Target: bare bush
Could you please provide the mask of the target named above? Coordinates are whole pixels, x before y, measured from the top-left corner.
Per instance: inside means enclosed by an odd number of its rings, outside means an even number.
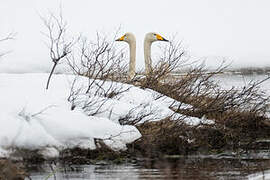
[[[156,157],[170,154],[185,154],[191,151],[188,141],[188,134],[190,127],[184,124],[181,124],[176,121],[172,121],[169,117],[165,119],[160,121],[154,122],[147,122],[136,126],[142,134],[142,138],[138,140],[134,143],[135,150],[140,152],[136,152],[141,154],[144,156]]]
[[[269,77],[257,82],[251,82],[241,88],[222,89],[215,80],[215,76],[224,72],[227,67],[223,62],[215,71],[209,72],[203,64],[196,66],[192,65],[189,70],[183,74],[179,73],[173,73],[175,67],[180,68],[188,62],[183,59],[183,55],[177,46],[170,44],[170,49],[165,56],[161,58],[162,62],[160,66],[156,66],[152,71],[149,77],[141,80],[140,85],[144,88],[149,88],[159,92],[161,96],[157,97],[167,96],[175,99],[170,108],[177,113],[184,114],[187,118],[191,116],[194,117],[210,119],[214,121],[214,124],[200,124],[194,127],[183,124],[182,118],[175,122],[166,121],[168,126],[176,127],[167,132],[168,127],[164,126],[165,129],[160,129],[156,132],[148,133],[155,139],[154,143],[151,139],[145,139],[152,147],[159,146],[156,141],[166,144],[170,141],[175,141],[175,138],[183,137],[192,141],[192,143],[184,143],[188,149],[197,149],[201,147],[206,147],[209,149],[216,149],[229,148],[234,149],[241,148],[245,145],[248,146],[260,138],[270,138],[269,127],[266,122],[269,122],[269,97],[260,88],[261,84],[270,79]],[[154,126],[155,123],[151,123],[146,126],[142,124],[137,126],[143,128],[143,131],[152,131],[151,124]],[[163,131],[167,137],[166,141],[162,142],[155,138]],[[185,133],[181,130],[183,130],[189,133]]]
[[[269,99],[259,87],[263,82],[269,79],[268,77],[259,82],[251,82],[246,86],[241,89],[235,89],[234,87],[228,90],[223,90],[215,80],[215,74],[222,74],[227,67],[224,61],[215,71],[209,72],[208,71],[203,64],[191,67],[185,74],[172,74],[175,70],[179,71],[179,68],[186,66],[189,62],[183,58],[184,53],[179,43],[171,43],[168,48],[165,48],[164,54],[160,59],[161,65],[155,67],[149,77],[142,80],[141,87],[153,89],[163,95],[169,96],[179,102],[192,105],[193,108],[189,110],[188,115],[199,117],[207,116],[212,113],[232,111],[248,111],[256,113],[259,116],[264,116],[268,108]],[[181,110],[181,105],[176,110],[177,112],[186,113]],[[160,77],[165,77],[167,78],[160,79]]]
[[[79,106],[90,115],[96,115],[102,112],[106,111],[110,111],[110,105],[107,109],[103,107],[108,100],[113,98],[117,98],[118,95],[126,91],[131,87],[118,83],[120,81],[124,82],[128,79],[126,77],[127,71],[127,65],[123,58],[122,51],[119,52],[114,46],[114,41],[110,41],[105,37],[97,33],[95,40],[89,41],[85,38],[81,38],[78,44],[77,51],[74,51],[68,59],[68,63],[74,74],[79,76],[83,76],[88,79],[88,84],[83,87],[79,85],[75,88],[73,87],[70,94],[69,101],[72,102],[72,109],[77,106]]]
[[[127,66],[123,58],[123,54],[122,50],[118,51],[114,45],[114,41],[109,41],[107,37],[103,36],[99,33],[96,34],[96,39],[90,41],[85,38],[81,38],[79,43],[79,47],[77,48],[77,52],[74,52],[71,57],[68,58],[69,65],[75,74],[82,75],[88,77],[92,79],[109,80],[116,81],[124,80],[126,76]]]
[[[71,49],[76,41],[73,39],[69,40],[68,41],[66,36],[67,28],[67,23],[63,18],[62,13],[59,14],[59,16],[55,16],[55,15],[51,13],[48,18],[42,17],[41,18],[46,28],[47,28],[47,32],[43,34],[47,37],[48,41],[47,45],[49,49],[50,53],[50,58],[52,61],[54,63],[47,81],[46,88],[47,90],[49,87],[49,85],[51,77],[57,65],[61,60],[65,58],[71,53]]]
[[[167,81],[171,78],[172,78],[171,74],[175,71],[176,71],[187,65],[188,61],[188,59],[184,58],[185,54],[185,52],[183,48],[182,47],[182,42],[176,41],[172,39],[168,45],[160,47],[161,53],[162,53],[157,62],[146,77],[142,82],[141,80],[141,86],[146,87],[150,87],[150,86],[161,82],[162,81],[166,80]]]
[[[90,116],[98,115],[98,114],[102,113],[107,112],[109,118],[113,110],[113,106],[114,104],[109,100],[113,99],[117,100],[118,96],[122,93],[128,91],[130,87],[125,86],[121,84],[117,84],[116,82],[103,80],[91,79],[91,84],[90,82],[91,86],[90,91],[85,91],[89,88],[82,85],[75,86],[74,84],[72,88],[71,89],[70,94],[68,98],[68,100],[71,104],[71,110],[76,109],[74,108],[79,107],[82,109]]]
[[[141,104],[131,109],[125,116],[120,118],[119,121],[120,124],[123,125],[135,125],[148,122],[150,121],[154,121],[160,118],[155,114],[157,114],[157,110],[156,108],[152,108],[152,106],[147,103],[148,104]]]
[[[48,47],[50,51],[50,57],[53,63],[54,63],[47,81],[46,89],[48,89],[51,77],[60,61],[65,60],[73,73],[78,78],[75,78],[71,85],[70,93],[68,100],[71,104],[71,110],[72,110],[79,106],[81,108],[89,115],[95,115],[107,111],[112,111],[112,105],[108,104],[109,99],[117,98],[120,93],[127,91],[130,87],[117,82],[127,82],[127,64],[124,58],[122,50],[117,50],[114,45],[117,34],[116,34],[111,42],[108,37],[104,36],[97,32],[95,40],[88,40],[87,38],[80,36],[75,38],[67,39],[66,35],[67,29],[67,24],[64,20],[61,13],[56,17],[54,14],[50,14],[48,18],[42,18],[44,24],[48,32],[43,34],[48,38]],[[83,77],[88,79],[87,84],[81,83],[79,79],[83,79]]]

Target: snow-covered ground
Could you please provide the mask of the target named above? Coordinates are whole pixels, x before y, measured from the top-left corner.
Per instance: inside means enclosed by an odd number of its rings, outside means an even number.
[[[81,89],[74,102],[76,106],[74,110],[71,110],[72,103],[68,101],[72,82],[75,77],[71,75],[59,74],[53,76],[49,90],[45,90],[46,81],[48,77],[48,73],[7,74],[3,72],[0,76],[0,107],[1,111],[0,116],[0,156],[8,156],[12,148],[38,149],[44,156],[57,156],[62,149],[76,147],[95,149],[94,138],[101,139],[110,147],[115,150],[122,150],[126,149],[126,145],[141,137],[140,133],[135,126],[125,125],[120,125],[119,120],[128,116],[129,118],[134,119],[143,115],[142,122],[148,120],[159,120],[172,115],[176,118],[181,117],[181,114],[176,114],[168,108],[172,104],[173,100],[167,97],[163,98],[157,98],[159,93],[146,89],[145,90],[126,84],[118,83],[114,83],[115,88],[125,91],[111,98],[106,97],[101,93],[95,93],[98,86],[93,86],[88,94],[84,93],[89,82],[87,78],[82,77],[76,78],[75,89]],[[185,122],[192,125],[205,120],[191,117],[185,120]],[[111,82],[107,82],[102,86],[105,90],[111,88]],[[85,108],[84,107],[86,103],[90,104]]]
[[[0,116],[0,155],[5,156],[9,149],[13,147],[44,150],[45,148],[59,150],[76,146],[95,149],[94,138],[105,139],[105,143],[114,149],[125,149],[126,143],[130,143],[141,136],[137,129],[132,126],[123,126],[110,120],[107,118],[88,116],[80,109],[70,110],[70,104],[67,100],[69,92],[68,76],[64,75],[55,75],[50,90],[46,91],[44,87],[48,74],[0,74],[0,92],[1,96],[0,107],[1,111]]]
[[[181,114],[174,113],[169,107],[173,104],[178,105],[179,103],[168,97],[163,97],[159,98],[159,93],[149,89],[143,89],[127,84],[107,82],[97,92],[98,84],[102,81],[96,81],[90,90],[88,94],[84,93],[90,80],[84,77],[76,77],[72,75],[61,74],[53,75],[49,90],[45,89],[46,82],[48,77],[48,73],[36,73],[14,74],[0,73],[0,156],[8,156],[13,148],[37,149],[46,156],[58,156],[60,151],[66,148],[76,147],[95,149],[94,138],[103,140],[110,147],[115,150],[125,150],[127,145],[142,136],[135,126],[127,125],[121,125],[119,121],[126,119],[133,120],[141,118],[140,122],[149,121],[156,121],[170,116],[175,119],[182,118]],[[246,84],[242,77],[225,75],[216,77],[224,88],[228,88],[232,86],[242,86]],[[199,123],[212,123],[212,121],[190,117],[185,117],[184,122],[190,125],[195,125]],[[75,77],[77,79],[73,89],[81,89],[75,96],[77,98],[72,102],[68,101],[72,83]],[[262,89],[270,90],[270,83],[267,81],[262,84]],[[124,91],[112,97],[106,97],[111,91]],[[255,81],[264,77],[255,76]],[[183,104],[182,108],[187,108],[190,106]],[[71,107],[75,104],[75,109],[71,111]],[[246,83],[250,80],[246,78]],[[266,94],[270,95],[269,90]],[[108,90],[109,93],[103,93]]]

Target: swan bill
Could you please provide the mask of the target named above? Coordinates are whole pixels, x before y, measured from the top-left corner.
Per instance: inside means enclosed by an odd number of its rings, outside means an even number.
[[[169,41],[160,35],[158,34],[156,34],[156,36],[157,40],[162,41],[169,42]]]
[[[125,35],[123,35],[123,36],[115,40],[116,41],[124,41]]]
[[[168,42],[170,41],[164,38],[163,39],[162,41]]]

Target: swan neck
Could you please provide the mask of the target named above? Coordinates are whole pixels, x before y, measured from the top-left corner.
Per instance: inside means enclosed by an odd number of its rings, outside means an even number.
[[[152,65],[151,54],[151,48],[152,42],[150,41],[146,38],[145,37],[144,44],[144,51],[145,67],[145,73],[148,74],[150,73]]]
[[[129,71],[128,78],[129,80],[133,79],[135,75],[136,65],[136,41],[134,40],[130,42],[129,41],[130,55]]]

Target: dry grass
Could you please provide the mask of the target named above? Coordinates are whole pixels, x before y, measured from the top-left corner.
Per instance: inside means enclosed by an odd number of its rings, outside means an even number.
[[[269,117],[268,118],[270,99],[260,88],[261,84],[270,79],[269,77],[257,82],[251,82],[244,87],[239,89],[233,88],[226,90],[221,88],[214,80],[215,74],[223,73],[227,67],[223,64],[210,74],[202,64],[189,69],[185,74],[176,78],[171,75],[175,68],[165,69],[162,64],[154,69],[146,78],[140,80],[139,85],[143,88],[149,88],[154,90],[165,96],[171,97],[181,105],[177,106],[172,105],[171,109],[178,113],[194,117],[211,119],[216,123],[212,124],[200,124],[196,126],[189,126],[183,123],[182,118],[175,121],[168,119],[158,122],[150,122],[137,125],[143,136],[141,140],[137,141],[135,145],[142,154],[150,156],[161,154],[188,154],[194,152],[208,152],[228,150],[238,151],[240,149],[249,149],[258,139],[265,138],[270,138],[270,134]],[[174,64],[182,64],[182,56],[172,54],[167,56],[174,59]],[[182,104],[187,104],[191,105],[188,109]],[[170,63],[165,67],[171,67]]]
[[[236,151],[240,148],[247,149],[257,140],[263,138],[270,138],[270,126],[267,126],[265,122],[270,122],[267,115],[268,111],[269,98],[264,93],[260,91],[259,86],[262,82],[251,83],[250,85],[239,90],[232,89],[228,90],[223,90],[216,84],[210,80],[212,75],[208,75],[204,78],[202,74],[196,75],[188,74],[187,77],[174,82],[171,81],[167,83],[162,82],[154,83],[150,81],[144,84],[149,88],[153,89],[180,102],[192,105],[192,107],[187,109],[180,106],[170,108],[176,112],[189,116],[201,118],[203,117],[212,120],[216,123],[211,125],[201,124],[193,127],[181,123],[181,120],[175,121],[169,119],[159,122],[137,125],[143,136],[138,145],[138,149],[145,149],[151,152],[143,152],[151,156],[156,153],[173,154],[188,154],[194,152],[203,152],[220,151],[228,149]]]
[[[156,122],[149,122],[141,124],[137,126],[142,135],[142,138],[138,140],[134,143],[135,154],[143,156],[152,157],[160,156],[166,154],[187,154],[191,150],[188,142],[187,135],[188,131],[188,126],[184,125],[185,124],[180,124],[175,121],[171,121],[170,119],[166,119]]]

